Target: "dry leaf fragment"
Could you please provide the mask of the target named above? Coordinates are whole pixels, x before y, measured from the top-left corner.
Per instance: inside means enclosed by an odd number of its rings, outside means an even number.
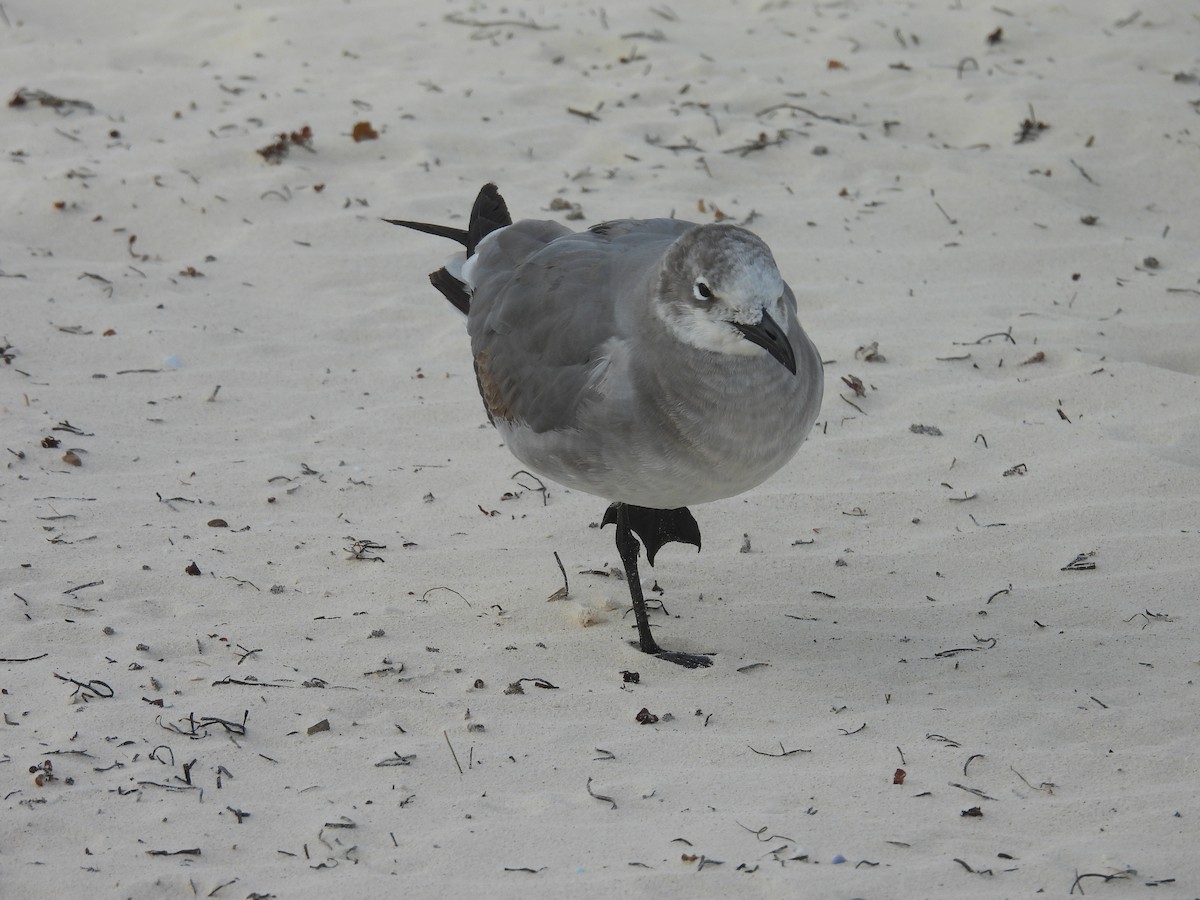
[[[12,108],[21,108],[34,103],[61,111],[65,109],[78,108],[90,111],[94,110],[93,104],[82,100],[63,98],[38,89],[29,89],[22,87],[15,92],[8,102],[8,106]]]
[[[78,467],[82,465],[82,461],[78,454],[73,450],[67,450],[62,457],[62,461],[70,465]]]
[[[357,143],[367,140],[373,140],[378,139],[379,134],[371,125],[369,121],[362,121],[354,124],[351,135],[352,139]]]
[[[907,774],[903,768],[896,768],[893,778],[893,784],[898,785],[903,785]]]
[[[260,155],[270,164],[279,164],[288,154],[292,146],[298,146],[315,153],[312,145],[313,133],[309,125],[305,125],[300,130],[289,133],[280,133],[277,140],[273,143],[256,151]]]

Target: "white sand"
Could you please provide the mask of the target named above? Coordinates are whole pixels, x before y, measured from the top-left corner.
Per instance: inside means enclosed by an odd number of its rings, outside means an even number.
[[[1200,466],[1200,21],[1190,0],[1025,2],[673,3],[466,3],[3,0],[0,57],[6,96],[23,86],[94,104],[94,109],[0,108],[0,332],[11,345],[0,371],[0,657],[0,895],[7,897],[755,896],[892,897],[1146,896],[1191,898],[1200,892],[1197,619]],[[718,652],[713,669],[687,672],[634,650],[623,582],[579,572],[617,564],[601,501],[550,486],[549,502],[520,486],[477,397],[462,322],[424,281],[451,246],[381,224],[380,215],[452,221],[486,180],[497,180],[516,216],[546,217],[555,198],[581,204],[585,224],[619,216],[754,217],[800,300],[802,319],[829,364],[820,425],[793,463],[749,496],[697,508],[706,548],[669,547],[645,576],[663,589],[662,641],[675,648]],[[314,145],[270,166],[254,151],[307,124]],[[378,562],[348,558],[355,539],[386,545]],[[554,550],[570,573],[570,600],[544,602],[561,583]],[[1031,107],[1047,129],[1014,143]],[[1094,552],[1094,570],[1062,571],[1078,554]],[[30,769],[47,759],[55,779],[37,787]],[[378,140],[351,141],[357,121],[370,121]],[[886,362],[855,358],[873,340]],[[665,720],[639,726],[643,706]]]

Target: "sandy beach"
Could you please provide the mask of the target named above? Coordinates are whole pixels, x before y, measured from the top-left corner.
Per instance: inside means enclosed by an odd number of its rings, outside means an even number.
[[[0,226],[0,897],[516,897],[1200,897],[1200,624],[1200,13],[1187,0],[971,2],[446,3],[2,0]],[[482,409],[462,319],[427,283],[452,246],[381,222],[386,216],[463,225],[477,190],[496,181],[516,218],[550,218],[580,228],[612,218],[664,216],[744,224],[770,244],[826,366],[823,413],[794,461],[747,495],[696,507],[704,551],[671,544],[643,574],[655,621],[676,649],[715,653],[713,668],[689,671],[639,653],[603,501],[521,473]]]

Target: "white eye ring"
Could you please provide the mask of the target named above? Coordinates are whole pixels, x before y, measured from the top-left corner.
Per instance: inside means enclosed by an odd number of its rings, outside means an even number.
[[[714,298],[714,294],[705,281],[698,278],[694,284],[694,295],[697,300],[706,302],[710,301]]]

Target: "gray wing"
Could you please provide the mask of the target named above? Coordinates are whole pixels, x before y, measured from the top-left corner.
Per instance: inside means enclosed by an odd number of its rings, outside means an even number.
[[[581,409],[603,397],[606,370],[648,315],[664,253],[679,235],[695,226],[685,221],[661,219],[613,221],[576,234],[553,222],[523,221],[490,235],[482,242],[466,276],[473,290],[468,327],[480,390],[491,419],[523,424],[537,433],[575,427]]]

